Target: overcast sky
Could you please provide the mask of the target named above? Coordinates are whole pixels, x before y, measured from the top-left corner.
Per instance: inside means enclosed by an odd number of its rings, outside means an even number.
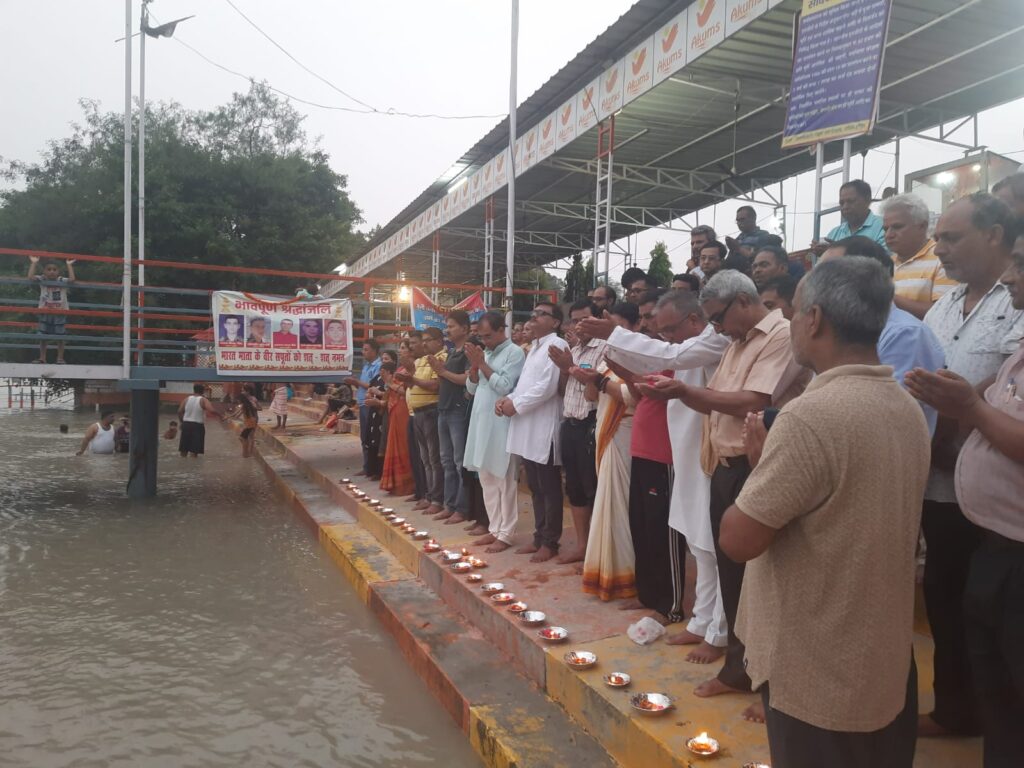
[[[373,3],[350,0],[233,0],[241,10],[304,64],[350,94],[378,108],[418,112],[498,115],[507,111],[509,3],[502,0],[403,0]],[[123,46],[113,43],[124,31],[124,3],[119,0],[0,0],[5,36],[5,64],[0,78],[5,110],[0,126],[0,157],[35,161],[48,140],[68,134],[68,124],[80,117],[79,98],[97,99],[106,110],[123,108]],[[348,175],[351,194],[364,213],[366,227],[388,221],[499,121],[499,117],[474,120],[419,120],[391,116],[352,114],[295,104],[307,117],[305,126],[310,135],[319,136],[335,170]],[[330,105],[359,107],[297,66],[238,15],[226,0],[155,0],[150,9],[160,22],[195,13],[175,35],[229,68],[254,76],[298,97]],[[524,100],[630,7],[630,0],[521,0],[519,98]],[[214,68],[171,38],[147,44],[147,100],[176,100],[188,108],[209,108],[227,101],[233,92],[247,89],[246,82]],[[1024,101],[985,114],[981,126],[981,141],[1024,162]],[[788,246],[803,247],[810,236],[812,179],[807,175],[786,183]],[[923,141],[904,142],[901,172],[956,158],[957,152]],[[656,238],[668,241],[676,268],[683,268],[686,235],[654,232],[630,243],[642,267]],[[893,181],[891,147],[868,156],[864,175],[877,190]],[[721,235],[733,230],[734,203],[703,212],[701,220],[717,224]],[[770,207],[757,207],[763,223],[772,214]],[[613,274],[620,272],[624,257],[613,259]],[[134,2],[135,26],[140,3]]]
[[[509,3],[502,0],[400,0],[396,2],[358,2],[354,0],[232,0],[237,7],[305,65],[355,97],[379,109],[459,115],[504,115],[508,108]],[[122,110],[124,87],[123,46],[114,42],[124,31],[124,0],[0,0],[5,36],[2,82],[5,118],[0,123],[0,157],[34,161],[47,140],[68,133],[68,124],[80,115],[79,98],[98,99],[107,110]],[[295,104],[308,117],[304,125],[311,136],[320,136],[335,169],[348,175],[350,190],[369,225],[387,222],[501,119],[429,120],[348,113]],[[180,24],[175,36],[227,67],[254,76],[296,96],[323,104],[358,107],[299,67],[255,30],[224,0],[156,0],[149,6],[156,19],[164,21],[193,14],[197,17]],[[629,0],[521,0],[519,90],[522,101],[630,7]],[[235,91],[248,89],[247,82],[216,69],[172,39],[148,40],[146,100],[175,100],[190,108],[207,108],[226,102]],[[132,8],[138,24],[139,1]]]

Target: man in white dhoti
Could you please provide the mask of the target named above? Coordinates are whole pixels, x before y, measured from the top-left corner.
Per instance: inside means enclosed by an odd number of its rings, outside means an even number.
[[[703,416],[678,400],[668,402],[667,414],[674,467],[674,479],[669,516],[669,526],[683,535],[697,564],[696,593],[693,614],[684,631],[669,638],[671,644],[698,644],[686,658],[693,663],[709,663],[721,657],[727,642],[727,626],[719,589],[717,564],[709,514],[710,480],[700,462],[703,422]],[[671,291],[660,299],[655,310],[657,328],[664,341],[608,325],[602,321],[587,321],[586,331],[608,339],[607,356],[636,373],[652,373],[670,369],[675,371],[675,378],[692,386],[706,387],[730,339],[719,334],[706,322],[696,294],[686,291]]]

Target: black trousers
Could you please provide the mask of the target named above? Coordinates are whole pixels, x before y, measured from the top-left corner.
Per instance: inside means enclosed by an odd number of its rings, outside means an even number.
[[[770,681],[760,689],[764,705],[772,765],[778,768],[912,768],[916,745],[917,709],[917,676],[916,665],[912,656],[907,685],[905,706],[893,721],[883,728],[872,732],[845,732],[826,730],[797,719],[770,707],[769,702]]]
[[[407,440],[410,463],[412,468],[414,483],[414,494],[417,499],[423,499],[426,495],[426,471],[420,456],[414,429],[414,422],[411,416],[407,422]]]
[[[718,565],[719,581],[728,629],[728,641],[724,664],[717,677],[724,684],[742,691],[751,691],[751,681],[745,670],[745,647],[735,634],[735,626],[745,567],[744,563],[736,563],[723,552],[719,544],[721,524],[724,513],[736,500],[751,471],[749,463],[745,456],[728,458],[729,466],[718,465],[711,477],[710,492],[710,517]]]
[[[935,706],[931,716],[938,724],[951,731],[963,734],[980,734],[977,702],[974,694],[967,649],[964,597],[971,560],[981,541],[981,530],[965,518],[957,504],[924,500],[922,515],[922,526],[927,547],[923,586],[926,610],[934,641],[934,680]]]
[[[631,464],[629,500],[629,524],[635,555],[635,579],[638,599],[644,606],[660,613],[673,622],[682,621],[685,561],[685,538],[669,527],[668,521],[673,480],[672,466],[646,459],[633,457]]]
[[[535,521],[534,546],[539,547],[546,546],[554,552],[558,551],[563,524],[563,491],[560,467],[554,463],[554,452],[552,446],[547,463],[537,463],[524,458],[523,463],[532,497]]]
[[[463,469],[461,476],[467,507],[467,518],[488,529],[490,524],[484,501],[482,489],[477,474],[469,470]]]
[[[1019,768],[1024,762],[1024,543],[1012,541],[989,532],[983,532],[983,539],[972,558],[965,594],[965,611],[968,652],[984,740],[984,768]]]
[[[566,418],[562,422],[560,428],[560,447],[562,463],[565,475],[565,491],[571,505],[575,507],[593,507],[596,493],[597,480],[595,454],[595,437],[596,415],[592,413],[588,418],[579,420]]]

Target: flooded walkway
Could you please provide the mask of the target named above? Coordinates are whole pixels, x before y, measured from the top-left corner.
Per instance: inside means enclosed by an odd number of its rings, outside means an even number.
[[[0,692],[0,752],[4,766],[64,766],[479,766],[469,745],[316,542],[275,495],[254,461],[241,461],[234,436],[211,424],[204,460],[181,461],[170,442],[161,442],[159,497],[141,504],[125,498],[126,460],[124,456],[72,456],[91,415],[54,411],[0,412]],[[57,432],[61,421],[71,425],[68,437]]]

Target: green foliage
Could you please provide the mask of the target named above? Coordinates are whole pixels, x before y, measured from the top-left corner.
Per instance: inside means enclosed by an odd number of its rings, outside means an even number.
[[[355,258],[366,239],[353,228],[361,221],[360,212],[346,191],[347,179],[330,168],[327,155],[307,139],[302,127],[303,117],[264,86],[254,83],[247,94],[235,94],[230,103],[210,111],[190,111],[173,102],[148,106],[146,124],[146,258],[208,264],[328,272],[341,263]],[[5,246],[121,256],[123,226],[123,115],[101,112],[96,102],[82,101],[83,121],[72,126],[71,136],[50,142],[39,163],[9,165],[6,176],[23,179],[23,186],[0,193],[0,242]],[[153,268],[147,271],[148,283],[180,287],[215,287],[292,293],[296,286],[280,279]],[[78,262],[80,280],[119,280],[120,266]],[[19,263],[15,272],[23,272],[27,265]]]
[[[582,255],[578,252],[573,254],[573,261],[565,276],[565,287],[562,300],[567,303],[571,303],[585,297],[592,286],[592,269],[590,282],[586,278],[586,271],[582,262]]]
[[[563,281],[547,272],[542,267],[532,267],[518,272],[514,275],[513,285],[514,289],[529,289],[551,291],[555,291],[556,297],[564,291],[566,285]],[[539,298],[525,294],[514,294],[513,311],[518,314],[528,313],[532,310]]]
[[[658,287],[670,287],[673,274],[671,263],[669,258],[666,244],[662,241],[658,241],[650,253],[651,257],[651,261],[647,271],[649,277]]]

